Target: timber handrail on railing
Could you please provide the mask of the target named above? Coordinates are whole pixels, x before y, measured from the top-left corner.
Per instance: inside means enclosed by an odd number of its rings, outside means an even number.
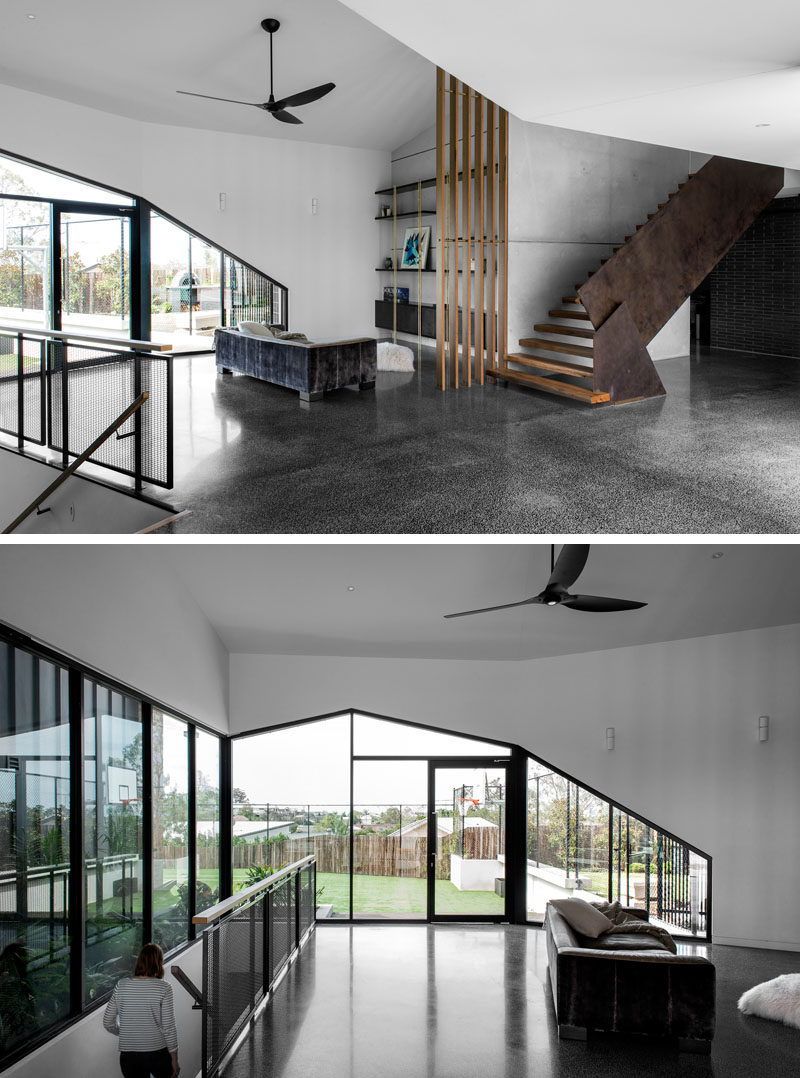
[[[0,333],[5,333],[23,334],[27,337],[42,337],[62,341],[78,341],[84,343],[92,343],[105,346],[112,346],[133,351],[160,352],[172,352],[173,348],[172,344],[167,344],[116,337],[108,337],[77,333],[66,331],[56,331],[28,325],[9,325],[1,324]]]
[[[179,978],[202,1011],[202,1078],[214,1078],[236,1050],[256,1012],[268,998],[315,929],[316,917],[316,857],[307,855],[264,879],[196,914],[192,924],[206,927],[202,934],[202,981],[200,987],[184,983],[185,975]]]
[[[193,923],[207,925],[216,921],[242,903],[248,901],[261,892],[271,890],[285,879],[315,861],[315,855],[308,855],[279,870],[268,877],[240,891],[236,894],[210,907],[193,917]]]
[[[3,529],[3,534],[10,534],[68,479],[106,440],[113,433],[138,411],[149,398],[149,394],[145,391],[126,409],[93,441],[89,447],[85,450],[32,502],[15,519],[10,525]]]

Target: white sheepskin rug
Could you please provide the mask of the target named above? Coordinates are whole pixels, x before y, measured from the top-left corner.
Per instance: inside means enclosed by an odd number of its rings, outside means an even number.
[[[800,1029],[800,972],[782,975],[754,987],[744,993],[738,1001],[739,1010],[743,1013],[781,1022]]]
[[[386,341],[377,343],[377,371],[400,372],[414,372],[414,356],[412,350],[407,347]]]

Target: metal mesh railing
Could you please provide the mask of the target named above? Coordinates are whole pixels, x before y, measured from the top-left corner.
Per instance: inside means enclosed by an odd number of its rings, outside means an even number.
[[[45,441],[46,363],[45,340],[29,340],[20,333],[0,333],[0,431],[15,437],[21,442],[28,442],[43,445]]]
[[[315,923],[316,865],[313,857],[306,857],[278,873],[274,881],[265,880],[259,891],[244,895],[244,901],[226,900],[195,918],[195,922],[209,925],[203,936],[203,981],[201,990],[203,1018],[202,1078],[212,1078],[261,1000],[269,993],[283,970],[305,940]]]
[[[143,481],[166,487],[172,486],[172,377],[171,356],[99,348],[91,345],[55,341],[50,344],[48,407],[49,423],[48,445],[66,458],[80,455],[141,392],[148,391],[149,398],[144,406],[90,456],[90,462]]]

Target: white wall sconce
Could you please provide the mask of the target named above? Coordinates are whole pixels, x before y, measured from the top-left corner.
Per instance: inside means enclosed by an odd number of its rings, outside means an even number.
[[[615,746],[615,728],[611,726],[606,728],[605,735],[605,746],[608,751],[614,750]]]
[[[218,198],[218,203],[219,211],[223,213],[226,209],[227,203],[227,195],[225,191],[220,191]]]
[[[758,718],[758,738],[759,742],[766,742],[769,738],[769,716],[763,715]]]
[[[312,215],[317,215],[319,207],[319,202],[318,198],[311,198],[311,211]]]

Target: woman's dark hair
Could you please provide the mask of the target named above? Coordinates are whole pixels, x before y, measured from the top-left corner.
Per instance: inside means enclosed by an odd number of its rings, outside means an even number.
[[[133,975],[137,977],[142,976],[147,977],[164,978],[163,950],[157,944],[148,943],[141,950],[137,959]]]

